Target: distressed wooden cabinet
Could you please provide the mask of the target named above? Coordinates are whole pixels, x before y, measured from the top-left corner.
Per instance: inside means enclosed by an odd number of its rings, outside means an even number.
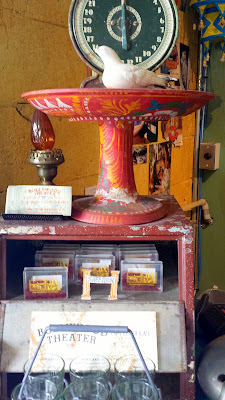
[[[30,326],[30,316],[32,311],[66,311],[105,310],[109,311],[142,310],[154,310],[157,314],[157,334],[159,367],[156,377],[156,384],[162,388],[163,400],[195,400],[194,365],[194,303],[192,231],[192,225],[172,196],[165,196],[160,199],[165,202],[168,209],[168,215],[161,220],[148,224],[133,226],[94,225],[82,223],[68,218],[62,221],[8,221],[0,220],[1,254],[0,275],[1,306],[0,323],[0,329],[1,339],[0,344],[1,400],[7,395],[7,380],[9,390],[11,377],[22,373],[22,367],[28,355]],[[100,291],[92,292],[92,302],[84,302],[80,301],[81,289],[70,288],[68,300],[35,301],[23,299],[22,274],[24,266],[34,266],[34,254],[38,247],[42,246],[44,241],[86,242],[114,242],[118,244],[122,242],[148,242],[155,243],[164,266],[163,293],[148,293],[126,292],[120,297],[120,288],[118,293],[119,297],[118,301],[109,302],[106,295]]]

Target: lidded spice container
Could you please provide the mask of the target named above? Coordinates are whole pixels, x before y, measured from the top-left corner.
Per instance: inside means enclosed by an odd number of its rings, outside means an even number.
[[[33,299],[45,299],[68,298],[68,267],[59,267],[28,267],[24,268],[23,275],[24,299],[28,300]]]

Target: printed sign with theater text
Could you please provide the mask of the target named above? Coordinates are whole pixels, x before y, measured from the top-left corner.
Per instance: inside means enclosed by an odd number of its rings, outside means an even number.
[[[153,360],[157,370],[158,365],[157,342],[156,317],[156,312],[152,311],[107,311],[71,312],[37,312],[33,311],[31,318],[31,329],[30,338],[29,357],[33,356],[43,333],[44,329],[50,325],[66,325],[70,324],[89,325],[126,326],[132,331],[143,356]],[[44,358],[48,354],[56,354],[60,356],[65,360],[66,370],[67,370],[72,359],[81,354],[100,354],[109,359],[112,369],[116,360],[124,355],[131,354],[138,356],[138,354],[131,336],[129,333],[118,334],[112,333],[107,333],[67,332],[62,332],[47,332],[41,347],[38,353],[38,359]]]
[[[62,186],[40,185],[10,185],[7,189],[6,201],[5,206],[5,213],[8,214],[54,215],[71,216],[72,202],[72,186]]]

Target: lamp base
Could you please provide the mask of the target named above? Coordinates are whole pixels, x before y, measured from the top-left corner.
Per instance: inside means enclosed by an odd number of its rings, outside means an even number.
[[[156,221],[166,216],[167,210],[164,204],[161,200],[157,200],[151,196],[138,196],[136,201],[127,204],[123,202],[119,201],[105,200],[101,201],[95,196],[91,197],[81,198],[73,201],[72,210],[72,218],[80,221],[94,224],[119,225],[130,225],[141,224]]]
[[[64,162],[64,157],[61,149],[53,149],[51,150],[30,150],[29,162],[37,167],[37,173],[40,179],[40,185],[55,185],[52,180],[56,177],[58,165],[59,165]]]

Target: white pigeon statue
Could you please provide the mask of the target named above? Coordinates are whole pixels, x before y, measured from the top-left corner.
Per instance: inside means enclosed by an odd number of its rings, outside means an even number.
[[[169,83],[170,78],[167,76],[158,76],[153,72],[131,64],[127,64],[123,63],[115,51],[111,48],[107,46],[101,46],[95,49],[95,51],[100,57],[104,64],[104,69],[102,79],[103,84],[106,88],[117,89],[149,88],[153,89],[171,87]]]

